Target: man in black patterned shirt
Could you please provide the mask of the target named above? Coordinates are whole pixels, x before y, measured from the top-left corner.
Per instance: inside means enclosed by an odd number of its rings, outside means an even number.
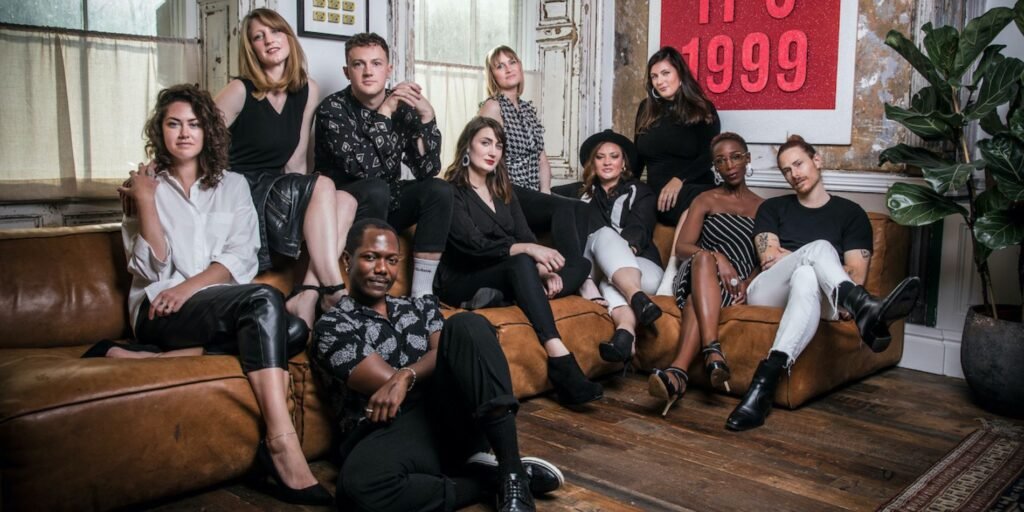
[[[422,94],[420,86],[412,82],[403,82],[389,90],[385,86],[392,72],[387,43],[376,33],[361,33],[346,41],[346,65],[343,70],[351,85],[325,98],[316,110],[315,169],[334,180],[337,188],[353,195],[359,203],[356,218],[382,218],[399,230],[417,224],[413,245],[414,269],[411,296],[416,297],[433,293],[432,286],[440,255],[445,246],[452,213],[452,188],[447,182],[435,178],[440,171],[441,136],[432,106]],[[415,179],[401,181],[401,163],[407,164]]]
[[[364,219],[351,227],[342,258],[349,277],[349,294],[317,322],[309,358],[339,413],[342,429],[341,465],[336,492],[340,509],[384,511],[459,509],[479,500],[481,493],[497,484],[497,510],[502,511],[534,510],[532,495],[556,490],[564,480],[556,467],[538,458],[520,458],[514,417],[519,405],[514,397],[508,365],[493,329],[484,318],[467,311],[443,320],[435,297],[407,298],[387,295],[398,271],[399,249],[396,231],[380,219]],[[480,451],[490,446],[495,456]]]

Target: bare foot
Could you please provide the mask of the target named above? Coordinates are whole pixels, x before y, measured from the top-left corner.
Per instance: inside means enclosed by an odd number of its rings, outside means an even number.
[[[295,489],[303,489],[319,483],[311,471],[303,453],[297,435],[290,433],[283,435],[268,436],[267,443],[273,463],[286,486]]]
[[[158,356],[158,353],[141,351],[133,351],[118,347],[112,347],[106,352],[106,357],[115,358],[150,358]]]
[[[315,319],[315,305],[319,295],[316,290],[304,290],[291,298],[285,304],[287,312],[302,319],[311,330]]]
[[[591,278],[587,278],[581,286],[580,285],[579,292],[580,296],[595,303],[596,304],[602,307],[608,307],[609,304],[606,299],[602,296],[597,286]]]

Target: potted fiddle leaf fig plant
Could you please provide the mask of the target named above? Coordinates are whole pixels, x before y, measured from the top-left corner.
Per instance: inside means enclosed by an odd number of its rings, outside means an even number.
[[[927,185],[897,183],[891,186],[885,199],[893,220],[907,226],[926,226],[954,214],[963,217],[973,241],[973,262],[981,282],[984,303],[968,310],[961,345],[961,362],[966,379],[979,403],[992,411],[1013,416],[1024,416],[1024,334],[1021,305],[996,305],[988,259],[992,252],[1020,245],[1024,239],[1024,61],[1003,55],[1004,45],[991,44],[998,34],[1012,22],[1024,34],[1024,0],[1018,0],[1014,8],[996,7],[969,21],[961,31],[949,26],[933,28],[930,23],[923,26],[923,51],[898,31],[891,30],[884,41],[929,82],[914,95],[908,108],[886,103],[885,114],[927,142],[932,149],[901,144],[882,151],[880,161],[919,167]],[[1015,285],[1024,289],[1024,252],[1019,259]],[[969,128],[976,122],[983,132],[973,141]],[[984,191],[975,179],[976,171],[984,171]],[[997,283],[1006,283],[1009,276],[997,276]],[[949,197],[950,192],[961,192],[957,197]]]

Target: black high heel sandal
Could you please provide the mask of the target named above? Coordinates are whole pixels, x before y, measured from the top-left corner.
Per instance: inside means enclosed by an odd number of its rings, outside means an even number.
[[[334,504],[334,498],[319,482],[303,489],[292,489],[285,484],[273,462],[266,441],[261,438],[257,451],[257,460],[264,470],[277,484],[276,492],[277,498],[288,503],[302,505],[324,506]]]
[[[322,309],[322,301],[324,296],[332,295],[346,288],[346,286],[344,282],[338,284],[329,286],[322,286],[318,288],[320,299],[317,304],[318,317],[323,315],[327,310]]]
[[[731,393],[729,382],[731,375],[731,371],[725,360],[725,357],[718,340],[713,340],[701,351],[705,361],[705,369],[706,373],[709,377],[712,387],[720,389],[723,385],[726,393]],[[716,353],[722,360],[709,362],[709,357]]]
[[[648,391],[650,395],[667,401],[661,414],[664,418],[674,403],[684,396],[688,383],[688,375],[686,371],[677,367],[669,367],[664,370],[654,369],[649,378],[648,387]],[[672,376],[676,381],[676,385],[672,381]]]
[[[609,362],[620,362],[624,363],[623,374],[625,374],[629,367],[633,356],[632,350],[635,339],[635,335],[623,329],[616,329],[609,341],[599,344],[599,353],[602,360]]]

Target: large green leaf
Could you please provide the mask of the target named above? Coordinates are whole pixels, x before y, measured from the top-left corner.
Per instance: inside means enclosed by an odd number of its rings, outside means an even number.
[[[924,47],[927,51],[927,57],[934,67],[944,76],[948,76],[951,70],[958,51],[959,34],[957,30],[950,26],[944,26],[934,30],[930,22],[921,28],[925,33],[923,40]]]
[[[939,167],[925,168],[921,169],[925,179],[937,193],[944,194],[952,190],[957,190],[962,188],[970,177],[973,170],[980,165],[973,164],[955,164]]]
[[[927,140],[935,140],[952,138],[959,127],[959,123],[953,124],[958,116],[944,116],[935,111],[924,113],[894,106],[887,103],[884,108],[887,118],[898,122],[920,137]],[[953,117],[951,124],[949,117]]]
[[[937,112],[944,115],[952,115],[953,111],[950,93],[951,89],[947,86],[941,89],[929,85],[922,88],[912,96],[910,110],[924,113]]]
[[[988,69],[1005,59],[1005,56],[1001,54],[1001,50],[1007,46],[994,44],[989,46],[985,49],[977,67],[974,72],[972,82],[970,86],[972,89],[976,87]]]
[[[989,10],[980,16],[969,21],[961,33],[958,45],[958,50],[951,73],[947,78],[951,80],[958,80],[967,70],[984,50],[1002,30],[1005,26],[1013,20],[1015,15],[1013,10],[1003,7],[998,7]]]
[[[978,218],[974,226],[974,233],[979,243],[994,251],[1020,244],[1024,239],[1024,221],[1014,218],[1009,211],[1003,210],[989,213]]]
[[[912,146],[902,143],[887,149],[882,152],[879,157],[879,165],[888,162],[895,164],[903,164],[910,165],[921,168],[930,167],[939,167],[955,164],[951,160],[944,158],[940,155],[925,148]]]
[[[979,126],[987,133],[993,136],[1007,131],[1009,128],[1003,124],[1002,120],[999,115],[998,111],[993,111],[980,119]]]
[[[980,193],[975,200],[976,212],[977,216],[982,216],[991,212],[995,212],[1003,210],[1011,206],[1012,203],[998,190],[998,185],[993,183],[993,186]]]
[[[1010,134],[1002,133],[990,139],[981,141],[977,144],[986,162],[986,167],[998,185],[1002,194],[1012,201],[1024,201],[1024,149],[1020,140]]]
[[[1011,102],[1007,114],[1007,119],[1008,129],[1019,139],[1024,140],[1024,87],[1019,87],[1018,96],[1015,100]]]
[[[935,67],[931,62],[914,44],[902,34],[895,30],[890,30],[887,35],[885,40],[885,44],[891,47],[905,59],[908,63],[931,83],[935,86],[940,87],[946,86],[945,82],[939,75]]]
[[[962,214],[965,218],[969,215],[966,209],[945,197],[924,186],[902,183],[897,183],[892,185],[886,195],[886,204],[893,219],[901,225],[916,226],[922,226],[927,225],[953,214]]]
[[[1009,101],[1017,95],[1021,81],[1021,77],[1024,72],[1024,62],[1014,58],[1006,58],[997,64],[989,68],[985,75],[976,101],[969,105],[965,110],[964,114],[967,119],[979,119],[996,110],[997,107]]]

